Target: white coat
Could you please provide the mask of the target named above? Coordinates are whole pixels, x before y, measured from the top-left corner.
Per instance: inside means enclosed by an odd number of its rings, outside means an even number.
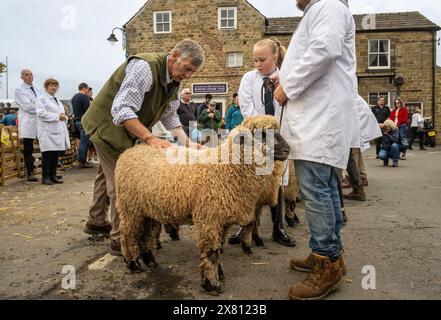
[[[26,138],[29,139],[37,139],[37,118],[36,111],[37,97],[41,95],[41,91],[34,87],[35,95],[31,89],[31,86],[24,83],[20,87],[15,90],[15,99],[17,104],[19,108],[18,115],[18,125],[19,137],[22,139]]]
[[[264,115],[265,113],[264,97],[264,93],[262,93],[263,80],[264,76],[262,76],[257,70],[253,70],[248,72],[242,77],[238,93],[239,95],[240,110],[244,118],[250,117],[258,115]],[[288,162],[286,162],[285,167],[285,173],[282,179],[282,186],[288,186],[289,182],[289,169]],[[280,120],[281,108],[277,101],[274,99],[275,116],[278,122]],[[279,72],[277,71],[275,74]]]
[[[356,114],[354,103],[356,96],[356,64],[355,41],[355,23],[351,13],[344,3],[338,0],[322,0],[312,4],[306,12],[293,37],[289,47],[280,72],[280,83],[289,100],[286,108],[282,126],[282,134],[291,147],[290,159],[303,160],[326,164],[343,169],[347,168],[354,121]]]
[[[362,152],[369,148],[369,142],[378,138],[382,136],[382,133],[377,121],[368,104],[361,96],[357,96],[356,103],[359,118],[360,134],[361,132],[360,139],[361,143],[360,147]]]
[[[60,101],[57,103],[51,95],[44,93],[38,97],[37,108],[38,137],[40,149],[42,152],[51,151],[64,151],[70,148],[70,140],[67,125],[67,121],[61,121],[59,118],[60,114],[65,112],[64,107]]]

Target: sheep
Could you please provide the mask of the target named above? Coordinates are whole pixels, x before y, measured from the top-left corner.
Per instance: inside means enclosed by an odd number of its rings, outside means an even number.
[[[267,149],[260,151],[267,143],[269,130],[280,130],[275,117],[259,115],[245,120],[243,124],[234,129],[223,144],[213,149],[198,150],[179,147],[163,152],[146,145],[139,145],[128,150],[120,156],[115,170],[116,204],[121,220],[121,249],[128,268],[136,272],[145,270],[141,260],[147,265],[156,264],[153,253],[156,243],[155,235],[159,235],[161,224],[181,225],[193,222],[195,229],[195,238],[200,254],[200,274],[203,288],[208,292],[218,294],[222,292],[220,282],[225,279],[222,264],[222,249],[228,229],[232,224],[249,225],[255,218],[255,207],[277,204],[277,195],[284,168],[284,163],[289,153],[289,147],[277,131],[274,135],[275,139],[273,168],[268,175],[259,175],[255,172],[263,167],[261,160],[267,156]],[[187,163],[190,156],[207,156],[208,152],[218,160],[222,159],[222,150],[227,150],[228,163]],[[170,164],[168,156],[184,152],[185,159],[175,164]],[[243,142],[250,138],[256,147],[251,151]],[[259,144],[256,132],[261,132],[263,144]],[[251,153],[251,162],[244,161]],[[238,147],[241,152],[232,152]]]

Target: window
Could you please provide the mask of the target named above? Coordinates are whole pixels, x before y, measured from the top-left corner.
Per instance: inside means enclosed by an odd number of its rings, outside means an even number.
[[[390,68],[390,40],[369,40],[369,69],[386,69]]]
[[[388,92],[377,92],[371,93],[371,91],[368,95],[368,102],[371,107],[375,106],[378,104],[378,100],[380,96],[384,96],[386,101],[386,106],[390,107],[390,101],[391,94]]]
[[[241,52],[234,52],[232,53],[228,53],[227,60],[227,67],[243,67],[243,53]]]
[[[172,31],[171,11],[162,11],[160,12],[154,12],[154,33],[157,34],[171,33]]]
[[[221,30],[235,30],[237,27],[237,8],[235,7],[225,7],[223,8],[219,8],[218,11],[218,29]]]

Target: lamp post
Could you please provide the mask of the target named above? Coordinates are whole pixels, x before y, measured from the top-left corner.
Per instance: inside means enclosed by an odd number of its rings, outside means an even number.
[[[107,39],[107,41],[109,41],[111,45],[113,45],[119,41],[115,34],[115,30],[120,30],[122,34],[122,44],[123,50],[126,50],[126,33],[125,29],[117,27],[115,27],[112,31],[110,35]],[[125,54],[127,58],[128,57],[127,50]]]

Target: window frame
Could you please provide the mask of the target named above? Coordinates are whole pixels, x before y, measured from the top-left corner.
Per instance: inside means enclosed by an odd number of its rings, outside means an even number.
[[[237,30],[237,7],[219,7],[218,10],[218,30],[221,31],[226,31]],[[224,20],[230,21],[231,19],[232,18],[228,18],[228,11],[230,10],[234,10],[234,18],[233,16],[234,26],[232,27],[223,27],[221,26],[221,22]],[[222,19],[221,14],[222,16],[222,11],[227,11],[227,17],[226,19]]]
[[[388,109],[392,109],[391,106],[391,100],[393,93],[394,92],[368,92],[368,96],[367,99],[368,103],[371,108],[377,105],[377,103],[374,105],[370,104],[370,96],[374,94],[376,94],[376,102],[378,102],[378,98],[381,96],[386,96],[387,93],[386,106],[390,108]]]
[[[230,68],[240,68],[244,66],[244,53],[239,51],[235,52],[228,52],[227,55],[227,67]],[[230,65],[230,56],[233,55],[234,55],[234,64]],[[241,55],[241,64],[238,64],[238,55]]]
[[[153,14],[153,20],[154,34],[171,34],[172,32],[172,11],[170,10],[166,10],[164,11],[154,11]],[[169,20],[168,25],[169,23],[170,27],[169,31],[158,31],[157,13],[158,14],[164,14],[167,13],[169,14]],[[163,25],[168,24],[163,22],[158,22],[161,23]]]
[[[391,40],[389,39],[368,39],[368,69],[371,70],[386,70],[391,68]],[[377,41],[378,46],[378,50],[380,50],[380,41],[387,41],[388,43],[388,53],[387,51],[388,57],[388,65],[386,66],[371,66],[370,63],[370,56],[373,55],[377,55],[378,57],[382,54],[386,54],[378,51],[375,53],[371,53],[371,42],[373,41]]]

